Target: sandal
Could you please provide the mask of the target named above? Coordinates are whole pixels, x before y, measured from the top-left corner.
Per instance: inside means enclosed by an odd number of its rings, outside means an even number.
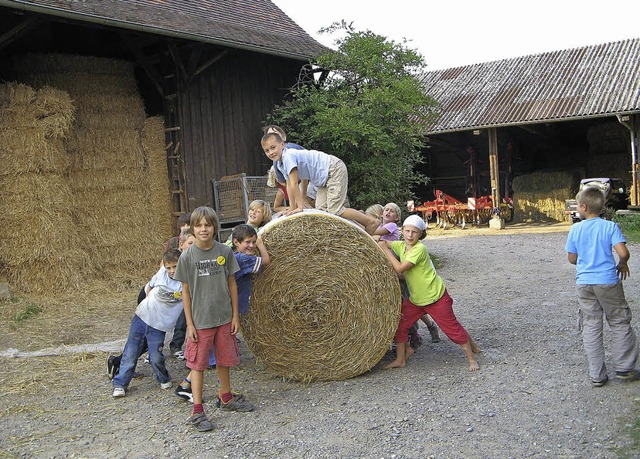
[[[215,425],[208,419],[204,413],[195,414],[188,419],[186,423],[194,426],[197,430],[201,432],[210,431],[214,429]]]

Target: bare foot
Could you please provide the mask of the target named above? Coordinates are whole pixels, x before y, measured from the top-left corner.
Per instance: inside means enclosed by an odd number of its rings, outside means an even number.
[[[479,365],[476,360],[470,360],[469,363],[469,371],[474,372],[479,370],[480,369]]]
[[[402,368],[406,366],[406,362],[395,360],[390,363],[382,367],[384,368],[382,369],[398,368]]]

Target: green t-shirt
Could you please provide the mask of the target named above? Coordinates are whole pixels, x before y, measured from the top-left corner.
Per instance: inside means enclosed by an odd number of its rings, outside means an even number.
[[[445,286],[443,281],[437,273],[429,256],[426,246],[422,242],[418,242],[409,252],[406,252],[406,243],[403,241],[394,241],[391,245],[392,251],[399,256],[401,263],[405,261],[411,262],[414,266],[403,273],[410,293],[409,299],[414,304],[418,306],[425,306],[434,303],[442,297],[445,291]]]
[[[199,249],[196,244],[191,245],[179,258],[174,277],[175,280],[188,283],[191,300],[191,308],[195,329],[214,328],[232,321],[232,309],[228,284],[228,277],[233,276],[239,267],[232,250],[224,244],[214,241],[213,247],[207,250]]]

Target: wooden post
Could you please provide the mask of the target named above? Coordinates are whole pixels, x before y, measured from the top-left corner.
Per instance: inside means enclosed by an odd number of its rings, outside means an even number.
[[[498,159],[498,151],[497,132],[496,128],[491,128],[488,130],[489,148],[490,180],[493,206],[492,213],[492,217],[489,223],[490,228],[495,229],[504,229],[505,225],[504,220],[500,216],[500,203],[501,201],[499,183],[500,183]]]

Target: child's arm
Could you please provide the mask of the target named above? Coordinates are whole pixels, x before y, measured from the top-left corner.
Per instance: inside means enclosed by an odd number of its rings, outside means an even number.
[[[290,208],[287,214],[289,215],[295,213],[301,212],[303,209],[303,201],[298,184],[299,181],[298,176],[298,171],[296,167],[290,171],[289,178],[287,181],[287,191],[289,198],[289,202]]]
[[[391,250],[387,241],[382,240],[377,243],[383,250],[388,259],[392,265],[395,271],[399,274],[403,273],[414,267],[414,264],[408,261],[401,262],[397,259],[395,255]]]
[[[265,246],[260,235],[258,235],[256,243],[256,247],[258,250],[259,256],[261,257],[262,261],[262,266],[267,266],[270,262],[270,258]]]
[[[630,254],[626,245],[623,241],[613,246],[618,256],[619,260],[617,267],[618,276],[620,280],[625,280],[628,276],[630,272],[627,263],[630,257]]]
[[[568,252],[567,253],[569,263],[573,264],[574,266],[577,262],[577,259],[578,257],[576,253]]]
[[[182,295],[183,307],[185,315],[186,323],[186,334],[188,339],[193,342],[198,342],[197,333],[193,321],[191,306],[191,300],[189,287],[188,283],[182,282]]]
[[[235,335],[239,330],[240,326],[240,322],[238,304],[238,292],[237,285],[235,280],[235,276],[233,274],[228,277],[228,284],[230,295],[232,310],[231,335]]]
[[[279,212],[288,210],[288,206],[284,205],[285,194],[282,190],[278,188],[274,202],[273,206],[275,212]]]

